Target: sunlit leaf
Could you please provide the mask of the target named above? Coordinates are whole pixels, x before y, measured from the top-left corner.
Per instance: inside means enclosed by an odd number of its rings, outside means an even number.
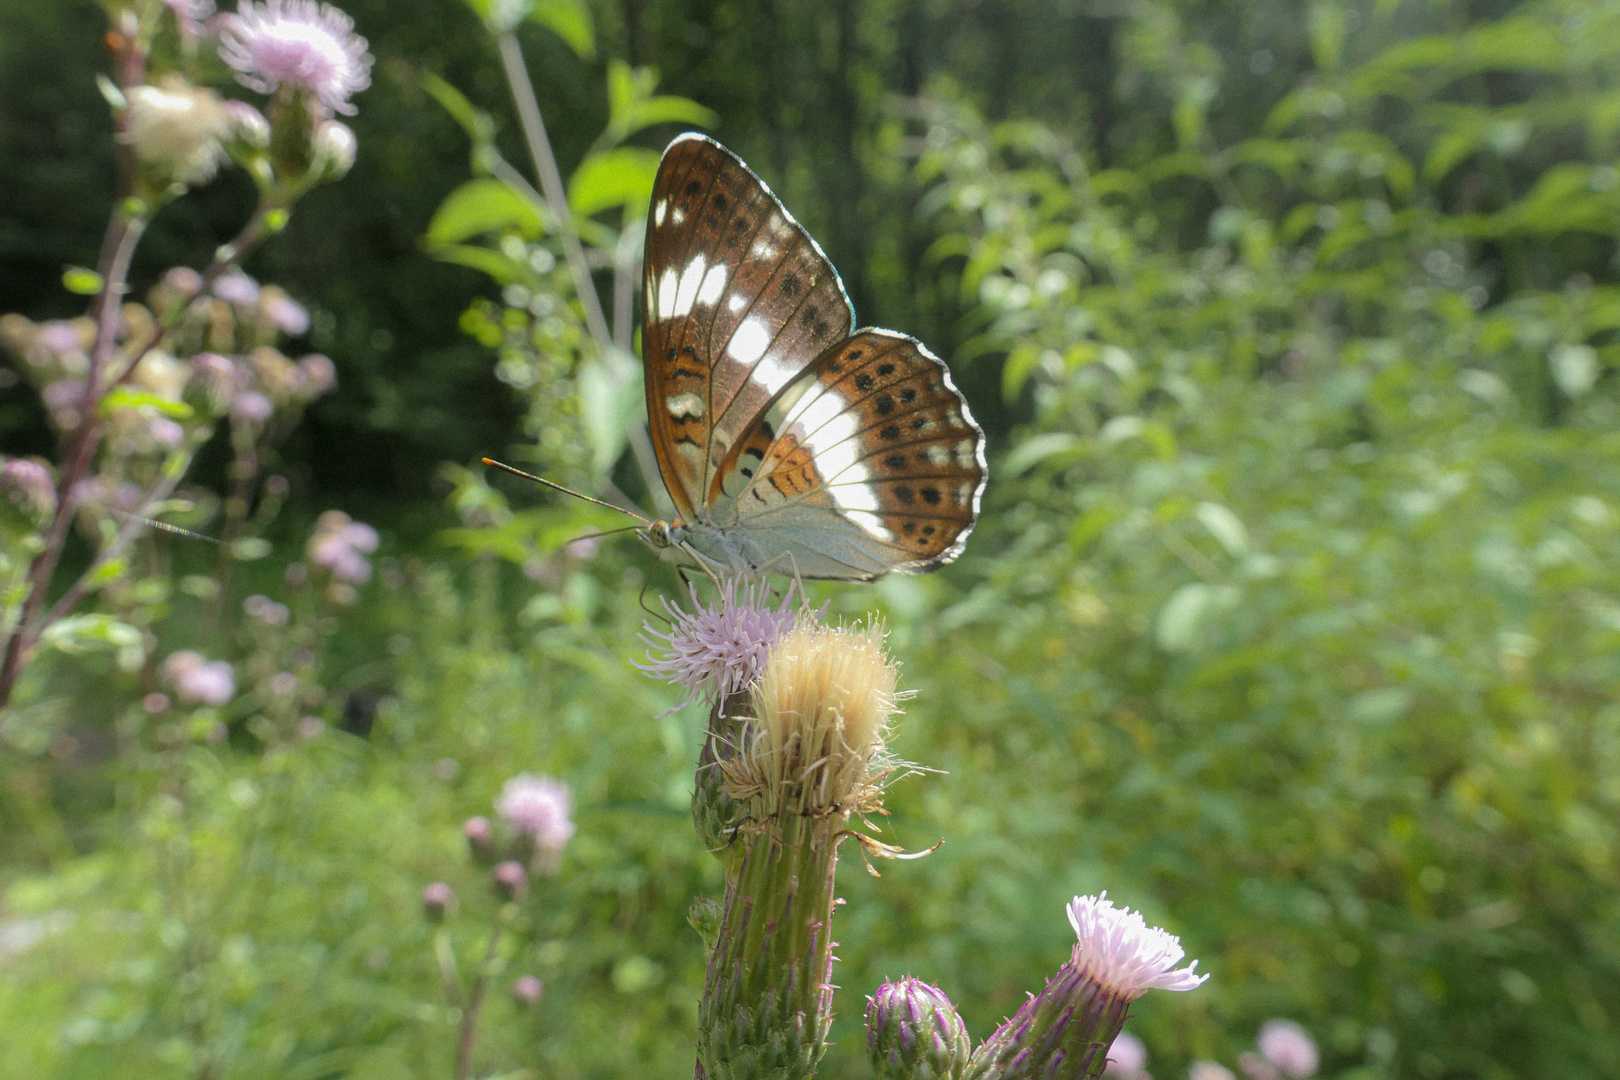
[[[570,206],[575,214],[586,217],[611,208],[626,207],[631,213],[644,213],[649,200],[660,157],[658,152],[637,148],[621,147],[592,155],[583,161],[570,179],[568,197]]]
[[[428,226],[425,239],[432,246],[458,243],[480,235],[513,232],[530,239],[540,236],[546,231],[540,211],[531,201],[502,181],[486,177],[467,181],[450,193],[439,206]]]

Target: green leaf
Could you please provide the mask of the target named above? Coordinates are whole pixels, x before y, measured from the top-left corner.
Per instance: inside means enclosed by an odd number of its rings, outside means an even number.
[[[118,409],[132,409],[142,407],[150,407],[173,419],[189,419],[194,413],[192,407],[183,402],[171,400],[150,391],[127,385],[115,386],[103,399],[100,406],[101,415],[108,416]]]
[[[1011,478],[1019,475],[1043,461],[1052,457],[1072,452],[1083,445],[1081,437],[1071,432],[1049,432],[1022,439],[1001,461],[997,473],[1000,478]]]
[[[632,68],[621,60],[614,60],[609,63],[608,78],[609,122],[599,141],[600,146],[615,146],[639,130],[661,123],[679,123],[695,127],[712,127],[717,121],[716,113],[682,96],[654,96],[658,80],[657,70],[649,67]]]
[[[592,466],[600,474],[606,474],[617,461],[627,444],[629,428],[637,416],[643,399],[643,391],[640,379],[622,381],[615,380],[602,362],[597,361],[581,366],[577,378],[582,416],[585,422],[586,435],[592,451]]]
[[[432,255],[438,260],[471,268],[483,272],[500,285],[531,283],[534,279],[534,271],[528,265],[509,258],[501,252],[490,248],[468,245],[444,245],[433,250]]]
[[[644,212],[649,201],[660,157],[658,152],[636,148],[622,147],[589,156],[583,161],[570,179],[568,197],[570,207],[576,215],[587,217],[611,208],[624,207],[631,212]]]
[[[489,143],[494,139],[495,125],[489,114],[477,108],[454,86],[433,73],[423,73],[420,81],[422,86],[466,132],[476,147]]]
[[[595,57],[594,31],[588,6],[581,0],[537,0],[527,20],[546,27],[562,39],[581,59],[589,60]]]
[[[529,240],[545,234],[544,222],[539,210],[530,200],[499,179],[485,177],[467,181],[450,193],[439,206],[428,226],[424,239],[433,246],[459,243],[475,236],[515,232]]]
[[[77,266],[70,266],[65,269],[62,278],[63,285],[68,291],[78,295],[92,296],[98,294],[103,286],[103,277],[94,270]]]

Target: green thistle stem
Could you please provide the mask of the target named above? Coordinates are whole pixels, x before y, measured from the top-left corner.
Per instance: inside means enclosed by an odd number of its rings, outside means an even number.
[[[718,940],[710,961],[700,1012],[698,1047],[700,1067],[711,1080],[792,1080],[811,1077],[825,1049],[831,1019],[833,946],[830,935],[837,847],[847,816],[808,817],[794,814],[769,820],[769,828],[746,837],[735,879],[728,886]]]

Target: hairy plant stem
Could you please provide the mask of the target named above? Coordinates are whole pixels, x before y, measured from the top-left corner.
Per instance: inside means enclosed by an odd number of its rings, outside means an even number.
[[[470,1080],[472,1073],[472,1063],[479,1013],[496,965],[499,943],[508,924],[517,910],[517,904],[509,902],[501,905],[495,916],[484,956],[462,1010],[457,1045],[455,1080]]]
[[[805,1080],[813,1076],[824,1050],[831,1021],[833,946],[831,938],[836,852],[848,816],[784,813],[759,824],[763,827],[748,838],[741,862],[727,889],[719,936],[709,963],[699,1018],[697,1074],[718,1080]]]

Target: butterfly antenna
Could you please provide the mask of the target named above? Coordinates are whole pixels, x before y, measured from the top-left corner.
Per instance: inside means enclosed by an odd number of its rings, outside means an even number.
[[[566,548],[570,545],[577,542],[594,539],[640,529],[642,526],[628,526],[574,537],[564,542],[562,546]]]
[[[482,457],[483,464],[498,468],[512,474],[538,483],[583,500],[626,515],[646,525],[651,525],[649,519],[612,503],[586,495],[550,480],[524,471],[487,457]]]
[[[113,515],[130,522],[140,523],[159,530],[206,542],[218,546],[224,546],[224,541],[204,534],[199,533],[177,526],[112,508],[108,508]]]

